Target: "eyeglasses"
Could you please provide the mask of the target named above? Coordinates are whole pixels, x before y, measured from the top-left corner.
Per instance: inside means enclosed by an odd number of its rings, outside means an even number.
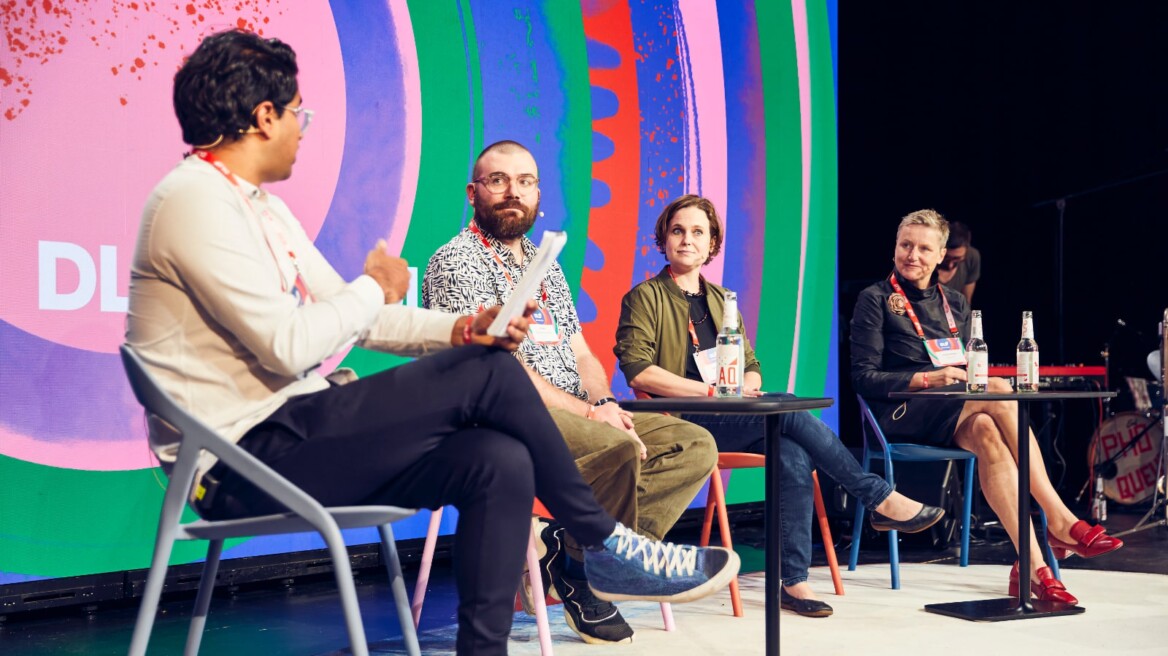
[[[302,106],[295,107],[285,106],[285,108],[296,116],[300,124],[300,130],[302,134],[306,132],[312,121],[315,112]]]
[[[474,180],[474,182],[482,184],[488,191],[498,194],[503,192],[508,189],[512,181],[508,175],[501,173],[493,173],[488,175]],[[528,193],[538,187],[539,179],[532,175],[527,174],[517,177],[514,182],[518,190],[523,193]]]

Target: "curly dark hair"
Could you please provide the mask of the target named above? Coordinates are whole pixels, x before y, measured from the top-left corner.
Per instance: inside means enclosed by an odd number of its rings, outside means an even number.
[[[705,263],[708,264],[720,252],[723,238],[722,222],[712,202],[701,196],[686,194],[675,199],[661,212],[655,224],[654,235],[656,246],[663,255],[670,221],[680,210],[690,207],[696,207],[708,216],[710,226],[710,236],[711,242],[709,255]]]
[[[277,116],[282,116],[284,109],[294,98],[298,90],[296,54],[291,47],[277,39],[264,39],[253,33],[240,30],[230,30],[207,36],[175,75],[173,97],[174,109],[182,130],[183,141],[194,146],[234,141],[255,124],[253,112],[261,102],[270,101],[276,106]]]

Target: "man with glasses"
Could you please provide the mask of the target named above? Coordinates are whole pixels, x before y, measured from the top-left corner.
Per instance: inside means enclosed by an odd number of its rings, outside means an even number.
[[[457,649],[459,654],[506,654],[515,582],[522,570],[532,501],[537,493],[588,549],[587,566],[599,595],[657,600],[693,601],[724,586],[737,570],[738,558],[726,550],[697,549],[646,540],[616,522],[596,501],[522,367],[509,354],[524,340],[533,306],[509,324],[507,337],[491,338],[485,332],[497,310],[471,317],[402,306],[410,276],[405,261],[387,254],[382,241],[367,254],[363,275],[346,282],[317,250],[287,206],[261,185],[289,178],[310,112],[302,107],[294,52],[284,43],[238,30],[208,36],[176,73],[173,99],[184,138],[195,150],[156,186],[144,209],[132,265],[126,338],[162,386],[188,411],[327,506],[378,504],[432,508],[453,504],[460,512],[454,548],[455,581],[459,592]],[[206,518],[224,519],[286,510],[231,470],[211,460],[200,467],[196,510]],[[352,344],[424,358],[344,385],[317,373],[321,362]],[[671,562],[670,566],[650,573],[647,560]]]
[[[716,464],[716,444],[707,430],[666,415],[624,412],[613,399],[606,373],[584,339],[569,288],[561,268],[555,263],[531,299],[538,305],[530,321],[528,337],[516,352],[601,505],[622,523],[651,538],[661,540],[695,496]],[[504,304],[538,250],[526,236],[539,214],[538,166],[529,150],[514,141],[502,141],[487,147],[476,160],[465,192],[475,211],[471,224],[435,253],[430,260],[423,279],[423,306],[434,309],[471,315]],[[555,522],[540,529],[541,571],[546,589],[564,601],[565,620],[587,643],[598,644],[630,642],[634,633],[614,606],[597,598],[589,590],[579,545]],[[531,611],[530,589],[523,589],[525,607]]]

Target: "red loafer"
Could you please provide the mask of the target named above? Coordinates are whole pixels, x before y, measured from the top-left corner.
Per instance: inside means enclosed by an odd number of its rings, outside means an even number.
[[[1069,552],[1084,558],[1091,558],[1115,551],[1123,546],[1123,540],[1107,535],[1105,529],[1100,525],[1090,526],[1085,520],[1080,520],[1071,526],[1069,533],[1074,543],[1068,543],[1048,534],[1048,541],[1055,557],[1060,560],[1066,558]]]
[[[1078,604],[1078,599],[1068,592],[1062,582],[1055,578],[1050,567],[1042,567],[1037,570],[1038,581],[1031,581],[1031,595],[1039,600],[1063,602],[1073,606]],[[1008,594],[1013,597],[1017,597],[1019,593],[1019,562],[1016,560],[1010,573]]]

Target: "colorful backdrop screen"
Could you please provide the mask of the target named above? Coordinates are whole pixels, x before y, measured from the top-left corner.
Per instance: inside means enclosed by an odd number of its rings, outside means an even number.
[[[470,212],[463,191],[474,155],[493,140],[514,139],[530,147],[540,166],[544,228],[568,230],[570,240],[560,259],[575,293],[587,340],[627,395],[611,351],[622,293],[664,265],[650,236],[662,206],[682,192],[707,195],[726,217],[725,249],[705,270],[707,278],[739,291],[740,306],[764,366],[765,388],[816,396],[836,394],[836,144],[834,0],[749,1],[531,0],[303,0],[91,1],[2,2],[6,46],[0,53],[0,531],[0,584],[148,567],[165,478],[145,443],[143,414],[127,387],[116,351],[123,338],[129,260],[142,205],[152,186],[185,152],[169,100],[173,73],[203,35],[234,26],[281,38],[298,50],[305,105],[317,111],[291,180],[271,187],[290,204],[322,251],[347,278],[359,274],[365,252],[379,237],[421,269],[433,251],[465,225]],[[230,545],[226,558],[319,548],[314,536],[243,540]],[[334,358],[366,374],[401,363],[399,358],[356,350]],[[759,500],[760,487],[746,480],[730,488],[732,500]],[[424,513],[395,529],[400,539],[424,535]],[[204,546],[177,544],[174,563],[198,560]],[[351,542],[375,542],[374,533],[355,532]]]

